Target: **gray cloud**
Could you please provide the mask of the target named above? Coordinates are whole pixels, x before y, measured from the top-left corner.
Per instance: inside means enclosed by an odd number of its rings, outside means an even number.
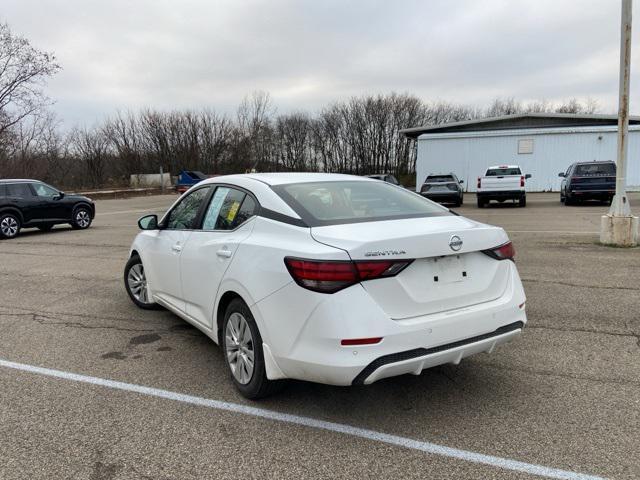
[[[619,2],[610,0],[464,1],[425,0],[373,1],[318,0],[210,1],[67,1],[3,0],[2,18],[15,32],[29,38],[38,47],[55,52],[64,70],[49,84],[48,92],[57,102],[54,107],[67,126],[77,122],[90,124],[120,109],[136,109],[146,106],[165,109],[211,107],[232,113],[244,95],[257,89],[270,91],[279,110],[317,109],[328,102],[353,95],[394,91],[415,93],[425,99],[485,105],[497,96],[556,101],[572,97],[597,99],[605,111],[616,110],[619,31]],[[640,102],[632,81],[632,111],[640,111]]]

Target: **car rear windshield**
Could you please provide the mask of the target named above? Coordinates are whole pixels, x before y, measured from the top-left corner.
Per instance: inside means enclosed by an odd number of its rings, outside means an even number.
[[[382,182],[356,181],[336,181],[334,182],[315,182],[279,185],[271,187],[302,219],[308,226],[320,226],[410,218],[452,215],[448,210],[408,190]]]
[[[429,175],[425,181],[426,182],[450,182],[455,181],[453,177],[454,176],[448,175]]]
[[[615,164],[613,163],[594,163],[592,164],[585,164],[577,165],[576,169],[574,174],[578,176],[599,175],[615,175],[616,171]]]
[[[512,168],[510,167],[501,167],[499,168],[494,168],[488,169],[485,176],[498,176],[517,175],[521,175],[521,171],[519,167]]]

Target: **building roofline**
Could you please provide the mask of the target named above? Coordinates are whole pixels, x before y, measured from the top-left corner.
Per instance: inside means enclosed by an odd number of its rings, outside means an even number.
[[[614,114],[582,114],[560,113],[523,113],[521,114],[513,114],[467,120],[442,124],[402,129],[399,132],[410,138],[416,138],[421,134],[436,130],[479,124],[488,123],[512,119],[529,118],[563,118],[581,120],[617,120],[618,116]],[[629,116],[630,121],[640,122],[640,116]]]

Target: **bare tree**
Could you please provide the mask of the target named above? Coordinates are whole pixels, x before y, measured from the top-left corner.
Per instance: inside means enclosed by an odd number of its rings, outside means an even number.
[[[91,187],[98,188],[105,185],[106,175],[106,171],[108,160],[108,140],[103,130],[100,128],[85,129],[77,129],[72,133],[71,138],[73,153],[81,165],[84,165],[87,182]]]
[[[239,158],[235,159],[245,164],[246,169],[255,168],[262,170],[270,170],[272,149],[271,139],[271,119],[276,114],[269,92],[256,91],[245,97],[238,108],[237,117],[238,127],[236,137],[236,147]]]
[[[10,128],[26,117],[40,110],[50,102],[42,90],[44,84],[47,78],[55,74],[61,67],[55,62],[55,56],[51,53],[41,51],[32,46],[27,39],[13,34],[7,24],[0,24],[0,136]]]

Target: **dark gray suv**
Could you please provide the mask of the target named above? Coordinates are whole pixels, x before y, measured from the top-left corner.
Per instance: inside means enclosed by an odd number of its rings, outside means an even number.
[[[461,186],[464,180],[459,180],[457,176],[451,172],[447,174],[430,174],[425,180],[420,190],[421,195],[429,199],[439,203],[448,203],[458,207],[463,204],[463,190]]]

